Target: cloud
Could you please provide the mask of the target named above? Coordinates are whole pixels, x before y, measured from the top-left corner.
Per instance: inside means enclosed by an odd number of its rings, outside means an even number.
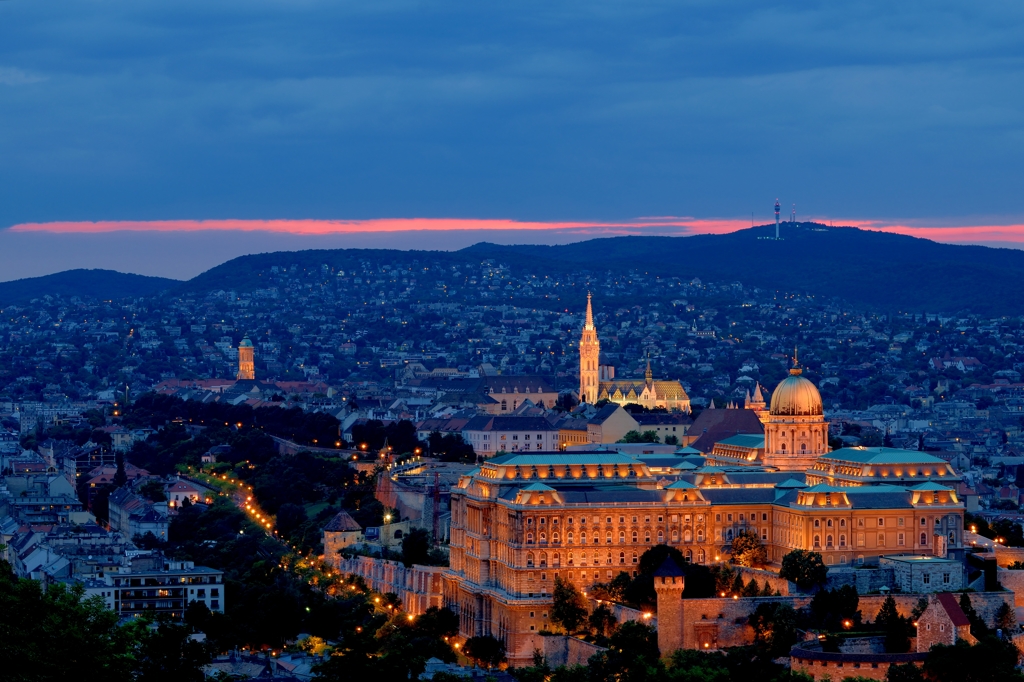
[[[0,66],[0,85],[17,86],[43,82],[46,78],[40,75],[31,73],[24,70],[12,67],[6,67]]]
[[[232,231],[311,236],[325,236],[355,234],[377,234],[397,232],[513,232],[525,234],[541,231],[551,231],[588,236],[609,236],[631,234],[697,234],[730,232],[749,225],[738,220],[701,220],[671,217],[652,217],[623,222],[536,222],[497,219],[433,218],[410,218],[354,220],[205,220],[59,222],[17,224],[7,231],[14,233],[96,234],[116,232],[164,232],[179,233]]]
[[[881,220],[956,219],[971,225],[980,212],[1008,222],[1024,222],[1024,166],[1024,4],[862,0],[847,3],[570,0],[556,4],[522,0],[504,3],[284,0],[155,3],[67,1],[56,18],[45,3],[0,3],[0,84],[41,77],[30,87],[5,88],[0,117],[0,202],[3,224],[87,220],[159,220],[182,216],[258,219],[274,216],[510,216],[524,222],[574,220],[615,223],[636,215],[755,215],[764,222],[777,195],[806,214],[852,215]]]
[[[554,222],[499,219],[435,218],[404,218],[353,220],[241,220],[91,221],[75,221],[17,224],[6,231],[13,234],[94,235],[116,233],[168,233],[180,235],[199,233],[258,233],[270,235],[313,237],[371,236],[397,233],[449,235],[455,233],[472,233],[485,240],[488,234],[517,235],[519,243],[534,243],[541,233],[556,233],[563,237],[588,238],[627,235],[651,235],[684,236],[703,234],[723,234],[750,227],[749,221],[741,219],[701,219],[667,216],[655,216],[617,222],[571,221]],[[903,224],[893,221],[834,219],[807,217],[809,221],[917,237],[950,244],[981,244],[1024,245],[1024,224],[990,225],[929,225],[920,221],[916,224]]]

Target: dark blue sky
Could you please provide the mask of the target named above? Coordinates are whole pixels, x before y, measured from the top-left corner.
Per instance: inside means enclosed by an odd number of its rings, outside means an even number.
[[[756,210],[764,223],[776,196],[797,203],[802,215],[903,220],[1022,219],[1024,203],[1024,4],[1017,2],[612,2],[434,2],[194,1],[176,2],[0,0],[0,227],[28,221],[217,218],[501,217],[528,220],[614,220],[655,215],[742,217]]]

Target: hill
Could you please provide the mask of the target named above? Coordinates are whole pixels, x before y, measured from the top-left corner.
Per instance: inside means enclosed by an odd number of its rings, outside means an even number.
[[[0,283],[0,307],[12,304],[25,302],[48,295],[59,295],[64,297],[79,296],[110,299],[153,295],[182,283],[177,280],[123,273],[115,271],[98,269],[76,269],[45,276],[21,279]]]
[[[1024,314],[1019,282],[1024,281],[1024,251],[976,246],[949,245],[913,237],[811,223],[783,224],[783,240],[763,239],[774,235],[774,225],[754,227],[728,234],[681,237],[622,237],[595,239],[561,246],[477,244],[457,252],[413,252],[414,256],[433,263],[457,265],[492,258],[531,273],[559,273],[584,268],[595,272],[639,270],[716,282],[738,281],[765,289],[838,298],[857,306],[871,309],[953,313],[967,311],[988,316]],[[275,266],[294,264],[309,270],[323,264],[343,268],[361,260],[389,263],[395,252],[387,250],[320,250],[239,257],[205,272],[182,286],[182,290],[251,289],[260,287],[260,272]]]
[[[1024,315],[1019,283],[1024,275],[1024,250],[943,244],[924,239],[852,228],[803,223],[795,227],[783,224],[783,241],[762,238],[774,236],[774,225],[756,227],[722,235],[702,235],[687,237],[623,237],[594,240],[561,246],[504,246],[481,243],[463,250],[476,256],[578,267],[590,264],[595,270],[628,268],[700,278],[709,281],[738,281],[761,288],[839,298],[856,305],[877,309],[922,312],[947,312],[968,311],[984,315]]]

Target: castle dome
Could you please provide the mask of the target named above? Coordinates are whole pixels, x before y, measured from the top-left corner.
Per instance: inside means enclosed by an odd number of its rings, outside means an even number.
[[[790,375],[777,386],[772,394],[769,411],[770,415],[785,416],[823,416],[823,406],[821,396],[815,385],[807,379],[801,376],[801,371],[798,366],[790,370]]]
[[[241,347],[252,347],[253,345],[250,339],[246,336],[242,340],[239,345]]]

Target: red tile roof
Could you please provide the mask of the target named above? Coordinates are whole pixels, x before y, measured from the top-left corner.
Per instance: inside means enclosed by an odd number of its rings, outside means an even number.
[[[940,593],[937,598],[939,602],[952,622],[954,626],[958,627],[963,626],[969,626],[970,622],[964,613],[954,595],[950,593]]]

